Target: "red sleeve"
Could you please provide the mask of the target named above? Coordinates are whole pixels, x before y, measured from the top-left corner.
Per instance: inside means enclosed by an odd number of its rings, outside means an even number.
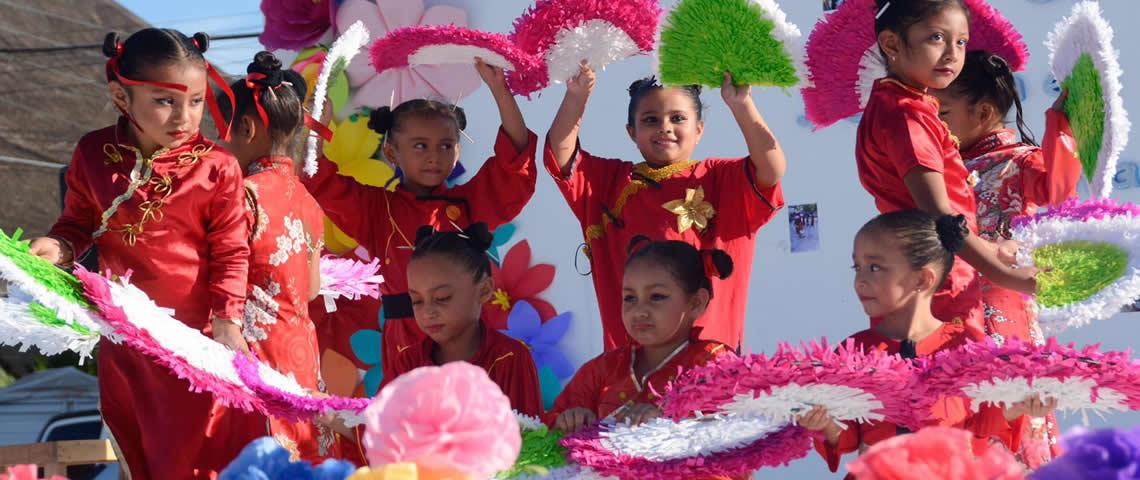
[[[761,189],[755,185],[755,167],[749,156],[741,159],[706,159],[710,173],[714,178],[716,192],[706,192],[706,195],[712,194],[718,213],[724,213],[719,224],[720,234],[725,240],[753,234],[774,217],[777,211],[784,206],[784,199],[780,183]]]
[[[878,116],[878,126],[882,133],[891,137],[884,142],[884,149],[899,178],[904,178],[913,168],[921,166],[941,174],[944,170],[945,160],[940,139],[949,134],[936,116],[927,114],[916,106],[903,103],[897,108],[888,110]]]
[[[578,369],[570,381],[556,399],[552,408],[545,414],[545,421],[548,426],[553,426],[559,415],[565,411],[574,408],[586,408],[596,413],[604,380],[606,353],[591,360]]]
[[[1042,206],[1058,204],[1076,195],[1076,190],[1081,174],[1081,163],[1075,150],[1077,144],[1072,132],[1067,118],[1063,112],[1050,109],[1046,111],[1046,127],[1041,150],[1030,156],[1022,167],[1022,190],[1026,201]]]
[[[588,207],[591,197],[596,202],[609,200],[599,196],[615,190],[615,185],[625,161],[596,157],[581,148],[580,140],[572,157],[572,168],[569,176],[563,176],[547,139],[544,149],[544,165],[576,217],[583,223],[588,221]]]
[[[998,441],[1014,452],[1018,451],[1020,447],[1021,429],[1028,427],[1027,417],[1023,416],[1018,418],[1011,422],[1005,419],[1003,408],[989,403],[980,406],[978,412],[968,418],[963,426],[974,434],[975,453],[984,452],[984,448],[988,448],[990,441]]]
[[[348,235],[364,245],[370,245],[375,238],[381,237],[374,231],[377,226],[384,227],[388,222],[376,221],[386,213],[373,211],[372,205],[377,204],[382,196],[389,194],[385,189],[361,184],[353,178],[337,174],[339,166],[322,156],[318,160],[318,171],[313,177],[303,177],[302,182],[332,222]]]
[[[101,211],[90,198],[86,177],[85,165],[82,165],[84,157],[81,152],[82,142],[74,151],[71,163],[65,176],[67,191],[64,198],[64,207],[63,212],[47,234],[69,243],[77,260],[89,249],[92,243],[92,234],[97,227],[95,220]]]
[[[839,463],[842,456],[855,451],[859,448],[860,440],[860,425],[854,422],[844,422],[847,428],[842,431],[836,445],[828,445],[821,435],[814,439],[815,450],[822,456],[827,463],[828,467],[831,472],[837,472],[839,467]]]
[[[210,303],[210,318],[241,319],[246,291],[250,250],[244,186],[238,163],[233,157],[226,155],[222,159],[215,191],[210,203],[206,237],[209,247]]]
[[[524,414],[541,418],[543,412],[541,396],[537,371],[532,357],[528,351],[516,351],[512,358],[490,366],[492,378],[500,387],[505,395],[510,399],[512,408]]]
[[[485,222],[492,229],[511,221],[519,214],[533,196],[535,189],[537,174],[535,159],[537,148],[537,136],[528,130],[527,144],[522,150],[516,150],[513,143],[501,127],[494,146],[494,153],[468,182],[454,187],[453,191],[460,196],[469,200],[471,211],[471,222]]]

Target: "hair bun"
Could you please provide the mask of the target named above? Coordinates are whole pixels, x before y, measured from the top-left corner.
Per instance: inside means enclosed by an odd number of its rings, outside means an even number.
[[[303,76],[290,68],[280,70],[281,73],[282,81],[289,82],[297,96],[303,103],[306,98],[307,92],[307,84]]]
[[[943,215],[935,220],[936,231],[940,242],[945,249],[952,253],[956,253],[964,248],[966,239],[970,232],[965,215]]]
[[[490,248],[493,242],[493,234],[486,223],[482,222],[477,222],[468,226],[463,232],[466,239],[473,249],[480,252],[487,252]]]
[[[209,47],[210,43],[210,37],[206,33],[202,32],[196,32],[192,37],[193,42],[198,49],[200,53],[206,53]]]
[[[121,45],[120,36],[114,32],[108,32],[105,36],[102,48],[103,54],[108,58],[113,58],[118,56]]]
[[[415,244],[417,247],[424,243],[428,239],[437,233],[434,227],[430,225],[422,225],[417,229],[415,237]]]
[[[631,97],[635,96],[640,91],[648,88],[652,88],[658,86],[657,78],[653,75],[633,81],[628,88],[628,92]]]
[[[644,243],[650,243],[651,239],[644,235],[637,235],[632,237],[627,246],[626,250],[627,254],[631,254],[636,250],[638,246]]]
[[[268,51],[260,51],[255,56],[253,62],[250,63],[247,68],[247,73],[253,73],[255,72],[268,74],[276,71],[280,71],[282,67],[281,61],[272,53]]]
[[[728,278],[734,271],[734,263],[730,255],[725,251],[718,249],[712,249],[707,251],[716,270],[717,278],[724,280]]]
[[[394,119],[394,115],[390,107],[385,106],[371,111],[368,123],[369,128],[375,132],[382,135],[387,135],[393,126]]]
[[[465,112],[463,108],[456,105],[452,105],[451,108],[453,109],[458,128],[459,130],[464,131],[467,125],[467,120]]]

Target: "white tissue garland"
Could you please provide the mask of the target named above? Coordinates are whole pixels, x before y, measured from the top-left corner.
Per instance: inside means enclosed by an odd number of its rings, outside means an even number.
[[[627,423],[615,423],[611,429],[600,433],[601,445],[617,454],[634,456],[657,462],[696,457],[747,446],[783,429],[788,424],[759,416],[716,415],[694,418],[685,418],[678,422],[665,418],[657,418],[633,427]]]
[[[877,412],[883,408],[883,404],[872,395],[860,389],[841,385],[817,384],[803,386],[792,383],[778,387],[773,387],[771,393],[758,392],[759,396],[754,398],[753,393],[737,394],[733,401],[722,406],[720,411],[740,415],[757,415],[767,417],[785,423],[793,421],[795,416],[802,414],[816,406],[825,406],[829,414],[839,422],[848,421],[866,422],[884,420],[884,414]]]
[[[1126,396],[1115,390],[1103,387],[1096,389],[1097,397],[1094,402],[1092,395],[1097,382],[1093,379],[1083,378],[1058,379],[1049,377],[1033,379],[1032,387],[1026,378],[1019,377],[1010,379],[995,379],[969,385],[962,388],[962,392],[971,398],[971,408],[976,412],[982,403],[990,403],[997,406],[1007,407],[1034,395],[1043,400],[1051,397],[1057,400],[1057,411],[1081,413],[1087,425],[1087,412],[1091,411],[1102,417],[1107,413],[1128,411]]]
[[[330,48],[322,65],[317,81],[313,97],[314,105],[312,109],[312,116],[319,121],[323,113],[326,101],[328,86],[333,71],[338,62],[342,65],[347,65],[352,59],[368,42],[370,34],[361,21],[357,21],[348,28],[341,36],[336,39]],[[306,153],[304,165],[304,173],[311,177],[317,173],[317,154],[319,135],[315,132],[310,131],[306,143]]]
[[[599,19],[591,19],[572,29],[562,29],[556,35],[556,39],[544,54],[544,61],[547,66],[550,83],[564,83],[575,76],[579,70],[579,62],[585,59],[590,67],[598,72],[607,66],[638,54],[641,50],[631,37],[622,29],[605,20]]]
[[[23,352],[34,346],[44,355],[56,355],[66,351],[73,351],[79,354],[79,364],[83,364],[86,358],[89,358],[100,337],[96,328],[93,334],[85,334],[64,326],[54,326],[45,324],[31,313],[30,301],[17,300],[11,296],[7,299],[0,299],[0,330],[6,333],[0,340],[0,345],[9,345],[17,347]]]
[[[856,88],[859,96],[860,106],[865,107],[868,102],[876,80],[883,78],[887,76],[887,69],[877,42],[871,45],[864,53],[860,60],[859,69],[859,78]]]
[[[475,57],[481,57],[486,64],[510,71],[515,69],[515,65],[498,52],[490,49],[473,45],[453,44],[439,44],[435,45],[426,45],[419,48],[413,54],[408,57],[408,65],[474,64]]]

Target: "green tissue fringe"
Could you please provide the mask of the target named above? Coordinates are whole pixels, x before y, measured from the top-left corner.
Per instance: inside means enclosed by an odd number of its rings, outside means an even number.
[[[6,257],[45,288],[65,299],[86,308],[91,309],[91,305],[84,296],[82,286],[76,277],[41,258],[29,254],[29,242],[18,239],[23,232],[18,228],[10,238],[4,231],[0,230],[0,254]]]
[[[1062,87],[1068,89],[1069,93],[1064,105],[1064,109],[1069,119],[1071,128],[1078,145],[1078,155],[1086,178],[1091,183],[1095,174],[1104,135],[1105,107],[1100,74],[1096,69],[1089,54],[1083,54],[1078,60],[1069,76],[1062,83]]]
[[[57,312],[37,302],[29,302],[28,307],[29,313],[43,324],[55,327],[68,328],[83,335],[94,335],[94,332],[82,325],[77,323],[70,323],[58,317]]]
[[[763,16],[760,6],[745,0],[682,0],[668,16],[669,27],[662,31],[659,50],[661,82],[668,85],[696,84],[717,87],[723,85],[723,72],[729,71],[736,85],[760,85],[790,87],[798,82],[795,66],[783,43],[772,35],[774,23]]]
[[[1116,245],[1083,241],[1073,241],[1049,245],[1036,249],[1033,254],[1035,266],[1043,271],[1037,275],[1037,304],[1047,307],[1060,307],[1086,300],[1123,276],[1127,267],[1129,256],[1128,252]]]
[[[508,479],[517,477],[521,475],[547,475],[550,469],[566,466],[566,449],[559,444],[563,436],[561,432],[551,431],[545,427],[535,430],[521,431],[522,439],[520,454],[513,467],[509,470],[497,474],[494,478],[503,479]]]

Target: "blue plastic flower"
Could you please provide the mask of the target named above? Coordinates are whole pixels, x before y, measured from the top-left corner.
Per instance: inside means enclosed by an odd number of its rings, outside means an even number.
[[[357,468],[349,462],[338,460],[327,460],[315,468],[307,462],[290,462],[290,452],[270,437],[262,437],[250,443],[241,452],[219,475],[220,480],[344,480]]]
[[[375,395],[383,378],[383,374],[381,362],[382,336],[383,325],[385,320],[383,306],[381,306],[378,316],[378,330],[360,330],[352,334],[350,338],[350,344],[354,355],[363,363],[370,367],[365,374],[363,381],[366,395],[370,397]]]
[[[1035,471],[1029,478],[1035,480],[1131,479],[1140,477],[1140,429],[1127,430],[1115,429],[1105,429],[1087,432],[1082,429],[1077,429],[1062,438],[1063,455]]]
[[[529,347],[537,368],[549,367],[556,377],[560,379],[568,378],[573,374],[575,369],[565,356],[558,348],[558,344],[568,329],[572,316],[570,312],[562,313],[543,323],[537,310],[526,301],[518,301],[508,315],[508,329],[502,332],[523,342]]]

